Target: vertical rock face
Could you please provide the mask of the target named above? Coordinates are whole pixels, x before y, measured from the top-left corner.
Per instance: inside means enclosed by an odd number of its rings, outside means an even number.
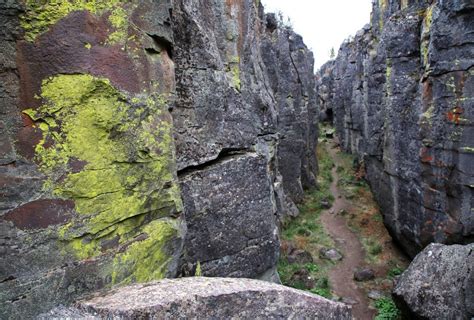
[[[204,275],[272,278],[279,251],[277,223],[280,216],[298,213],[294,204],[302,200],[302,189],[313,185],[317,167],[314,152],[316,140],[315,99],[312,56],[299,36],[277,24],[273,16],[266,17],[258,1],[202,1],[104,0],[89,2],[70,0],[45,2],[12,0],[0,3],[0,78],[0,304],[0,318],[29,318],[60,303],[66,304],[90,292],[115,285],[193,274],[198,263]]]
[[[314,153],[317,127],[312,117],[314,102],[313,58],[299,36],[284,28],[278,27],[272,16],[266,17],[257,1],[219,1],[176,1],[174,8],[175,59],[177,86],[177,102],[172,114],[174,119],[178,167],[184,202],[187,231],[183,260],[183,273],[191,272],[199,262],[204,275],[250,277],[267,276],[276,263],[278,255],[277,217],[283,214],[296,214],[294,203],[302,200],[302,188],[313,185],[316,168]]]
[[[474,200],[474,155],[473,151],[474,131],[474,83],[473,6],[471,1],[446,1],[374,1],[371,23],[358,33],[355,38],[344,43],[336,60],[327,64],[319,71],[317,89],[322,109],[334,114],[334,123],[343,148],[358,155],[365,166],[367,178],[383,213],[385,223],[391,233],[402,245],[410,255],[414,255],[430,242],[455,243],[471,242],[474,236],[473,204]]]
[[[2,83],[2,147],[0,173],[1,194],[0,221],[1,252],[0,265],[0,318],[27,318],[57,303],[67,303],[79,295],[114,284],[149,281],[175,275],[183,236],[182,204],[177,176],[171,117],[168,111],[170,93],[174,91],[174,68],[166,44],[172,41],[169,11],[170,3],[143,0],[125,4],[112,0],[94,2],[72,1],[45,2],[41,6],[35,1],[2,3],[2,64],[7,72]]]

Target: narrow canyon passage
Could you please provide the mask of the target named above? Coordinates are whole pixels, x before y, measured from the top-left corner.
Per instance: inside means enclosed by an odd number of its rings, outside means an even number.
[[[283,284],[315,293],[336,301],[340,301],[352,307],[352,314],[355,319],[394,319],[398,317],[398,312],[391,299],[391,292],[396,278],[407,266],[409,261],[394,243],[383,223],[381,214],[369,187],[363,178],[364,173],[354,156],[341,151],[337,139],[333,137],[333,128],[322,127],[317,152],[320,168],[318,178],[318,188],[308,191],[304,202],[300,207],[301,214],[291,221],[284,223],[282,234],[282,253],[279,265],[279,273]],[[357,274],[358,281],[354,280]]]
[[[332,286],[333,291],[337,296],[346,298],[351,305],[354,319],[373,319],[376,313],[374,308],[369,308],[370,301],[362,288],[358,287],[353,278],[353,274],[354,270],[364,265],[365,251],[358,237],[347,225],[346,219],[338,213],[342,212],[346,212],[351,208],[352,204],[342,193],[338,188],[339,177],[337,171],[337,167],[341,164],[336,151],[335,143],[327,146],[326,150],[330,155],[335,165],[331,171],[333,180],[330,186],[330,190],[335,199],[331,208],[324,211],[321,215],[321,222],[324,228],[334,240],[336,245],[343,255],[343,259],[333,268],[329,271],[329,280]]]

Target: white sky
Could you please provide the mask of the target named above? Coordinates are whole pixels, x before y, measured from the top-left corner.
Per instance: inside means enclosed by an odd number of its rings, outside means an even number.
[[[329,59],[330,51],[332,47],[334,47],[336,55],[340,45],[349,36],[353,35],[366,24],[370,22],[371,0],[262,0],[266,12],[276,12],[281,11],[283,15],[289,17],[294,30],[302,36],[306,45],[312,50],[315,56],[315,68],[316,70]]]

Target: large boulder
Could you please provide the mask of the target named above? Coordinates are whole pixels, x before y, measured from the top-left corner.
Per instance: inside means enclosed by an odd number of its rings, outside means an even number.
[[[466,245],[451,245],[431,244],[418,254],[409,267],[402,275],[398,281],[393,291],[393,296],[396,303],[408,317],[424,319],[471,319],[474,315],[474,244]]]
[[[62,319],[66,317],[77,319],[98,319],[109,318],[132,319],[175,319],[179,318],[194,319],[310,319],[333,319],[338,320],[351,319],[351,309],[346,305],[328,300],[316,295],[283,286],[257,280],[246,279],[193,277],[167,280],[141,285],[135,285],[115,290],[104,296],[100,296],[76,303],[75,308],[59,308],[40,316],[39,319]]]

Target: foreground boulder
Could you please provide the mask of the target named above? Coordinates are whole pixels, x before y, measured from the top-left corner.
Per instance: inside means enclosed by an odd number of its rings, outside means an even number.
[[[393,291],[393,296],[397,304],[409,318],[436,319],[471,319],[474,315],[474,244],[464,246],[458,245],[449,246],[438,244],[431,244],[414,259],[410,266],[402,275]]]
[[[78,302],[75,308],[59,308],[38,317],[42,319],[60,319],[66,317],[78,319],[112,318],[129,319],[173,319],[180,318],[223,319],[235,318],[242,319],[286,319],[290,318],[303,319],[351,319],[350,307],[323,298],[319,296],[279,285],[250,279],[193,277],[161,281],[143,285],[135,285],[118,289],[105,296],[100,296],[87,301]]]

